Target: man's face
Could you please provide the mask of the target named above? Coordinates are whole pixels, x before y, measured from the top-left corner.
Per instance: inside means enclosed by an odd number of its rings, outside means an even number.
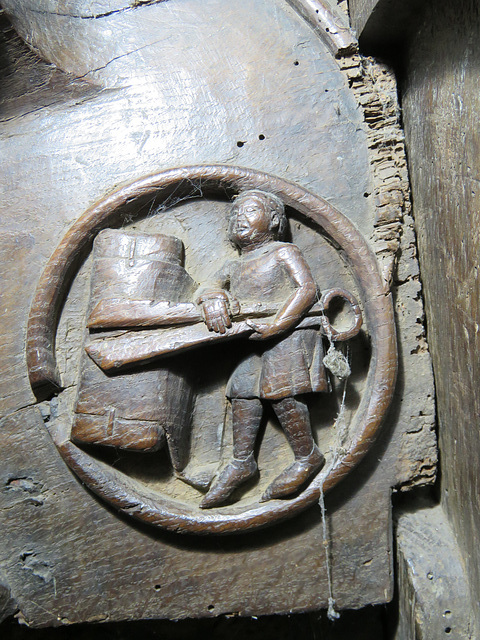
[[[270,226],[270,217],[265,208],[264,204],[260,199],[253,197],[247,197],[234,204],[232,208],[229,225],[229,238],[236,244],[242,246],[246,246],[257,241],[262,240],[271,235]]]

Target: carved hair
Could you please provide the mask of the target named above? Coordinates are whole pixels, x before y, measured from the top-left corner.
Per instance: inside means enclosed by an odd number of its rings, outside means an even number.
[[[281,240],[284,238],[287,228],[288,221],[285,213],[285,207],[283,202],[279,197],[272,193],[256,189],[252,189],[241,192],[235,199],[235,205],[245,199],[250,198],[257,200],[264,206],[265,211],[269,214],[270,220],[270,228],[274,233],[277,239]],[[278,225],[272,226],[272,220],[275,213],[278,219]]]

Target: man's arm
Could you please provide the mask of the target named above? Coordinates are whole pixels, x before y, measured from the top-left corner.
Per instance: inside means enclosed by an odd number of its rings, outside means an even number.
[[[282,246],[277,255],[279,261],[288,273],[294,285],[295,289],[282,305],[270,324],[260,324],[248,322],[255,332],[250,339],[265,339],[282,333],[294,327],[304,316],[317,299],[317,287],[310,269],[299,248],[294,244]]]

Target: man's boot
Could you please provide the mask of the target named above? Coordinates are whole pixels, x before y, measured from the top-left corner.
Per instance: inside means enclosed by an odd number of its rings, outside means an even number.
[[[325,463],[325,458],[318,448],[313,439],[308,408],[305,403],[292,396],[273,403],[273,407],[295,456],[295,461],[280,474],[269,486],[263,495],[261,501],[263,502],[273,499],[282,498],[290,495],[301,488],[310,478],[321,470]]]
[[[254,448],[263,412],[263,408],[260,399],[255,398],[251,399],[232,399],[233,434],[233,458],[220,474],[200,504],[200,508],[210,508],[224,505],[228,500],[235,489],[256,475],[258,469],[254,454]]]

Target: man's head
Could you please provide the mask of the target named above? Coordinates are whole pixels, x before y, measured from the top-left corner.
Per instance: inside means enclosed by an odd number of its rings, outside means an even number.
[[[259,190],[254,189],[241,192],[235,200],[230,213],[229,230],[229,239],[240,249],[251,245],[262,244],[266,241],[282,239],[285,233],[287,224],[284,205],[280,198],[273,194]]]

